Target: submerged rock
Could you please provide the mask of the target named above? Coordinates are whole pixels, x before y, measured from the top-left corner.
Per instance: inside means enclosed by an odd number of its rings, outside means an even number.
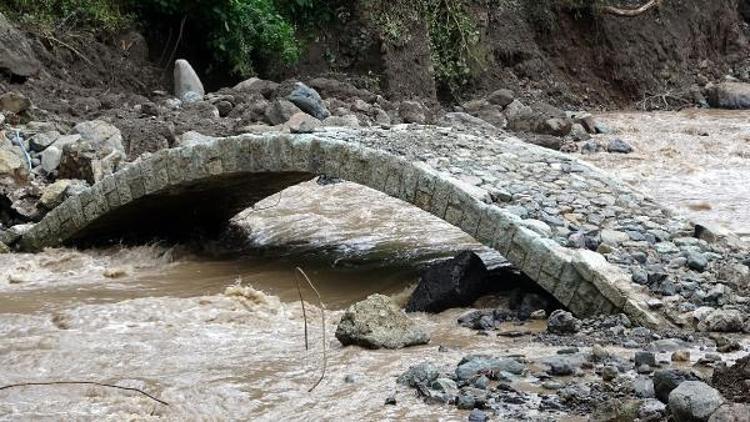
[[[476,254],[470,251],[465,251],[452,259],[432,265],[423,270],[419,278],[419,283],[416,289],[412,294],[406,307],[406,312],[428,312],[437,313],[451,308],[468,306],[486,292],[485,282],[488,272],[484,263]]]
[[[522,375],[526,368],[525,365],[511,358],[500,358],[484,355],[471,355],[462,359],[455,371],[456,376],[459,381],[467,381],[479,375],[484,375],[491,379],[496,379],[501,372],[506,372],[515,375]]]
[[[338,326],[335,334],[337,339],[344,345],[356,345],[373,349],[383,348],[394,349],[429,343],[430,336],[420,328],[415,325],[389,297],[375,293],[363,301],[356,303],[347,309]]]

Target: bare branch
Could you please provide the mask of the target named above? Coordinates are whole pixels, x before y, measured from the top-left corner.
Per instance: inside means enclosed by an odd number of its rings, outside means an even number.
[[[165,406],[169,406],[168,403],[153,396],[137,388],[131,387],[126,387],[91,381],[54,381],[52,382],[32,382],[13,384],[0,387],[0,390],[30,386],[43,386],[66,385],[92,385],[129,391],[137,392]]]
[[[645,13],[651,9],[660,5],[664,0],[649,0],[646,4],[634,9],[625,9],[612,6],[605,6],[601,9],[606,13],[622,17],[635,17],[641,15]]]
[[[296,269],[298,273],[302,275],[308,284],[315,293],[318,299],[318,304],[321,310],[322,329],[323,359],[322,372],[320,377],[317,381],[307,392],[311,392],[321,383],[324,378],[326,373],[327,361],[326,329],[325,322],[325,307],[322,301],[321,296],[318,291],[305,273],[301,268],[297,267]]]

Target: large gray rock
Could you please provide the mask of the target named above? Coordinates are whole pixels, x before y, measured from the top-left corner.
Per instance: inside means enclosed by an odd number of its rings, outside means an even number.
[[[677,422],[685,422],[708,421],[712,414],[724,403],[724,399],[718,391],[704,383],[699,381],[686,381],[681,384],[670,393],[669,398],[669,406],[673,419]]]
[[[4,148],[0,147],[0,177],[7,176],[14,177],[12,178],[20,177],[26,174],[27,170],[27,164],[14,152],[9,148]]]
[[[54,145],[47,148],[42,152],[41,157],[41,166],[44,171],[49,174],[57,170],[60,164],[62,156],[62,149]]]
[[[200,97],[205,96],[205,89],[199,77],[187,60],[180,59],[175,61],[174,74],[174,86],[175,96],[183,101],[190,100],[189,93],[193,93]]]
[[[743,329],[743,313],[737,310],[731,310],[717,309],[709,314],[699,325],[707,331],[718,332],[741,332]]]
[[[658,370],[653,374],[654,389],[656,398],[665,403],[668,401],[670,393],[683,382],[688,381],[696,380],[697,378],[691,374],[681,369],[669,368],[671,369]]]
[[[375,349],[381,348],[394,349],[429,343],[430,337],[406,316],[402,310],[388,297],[380,294],[375,294],[370,296],[365,300],[350,306],[342,317],[335,334],[337,339],[344,345],[357,345],[368,348]]]
[[[87,187],[87,184],[81,180],[60,179],[42,189],[42,195],[38,202],[37,206],[48,211],[54,209],[64,201],[70,195],[71,191],[79,191]]]
[[[707,91],[708,101],[711,106],[716,108],[733,109],[750,109],[750,84],[737,82],[725,82],[708,88]]]
[[[102,120],[94,120],[78,123],[73,129],[73,133],[80,135],[82,140],[90,142],[95,145],[106,144],[114,150],[121,152],[125,152],[122,142],[122,136],[120,130],[116,127]]]
[[[426,312],[437,313],[452,308],[468,306],[488,290],[486,285],[487,273],[487,268],[480,258],[474,253],[469,250],[461,253],[452,259],[434,264],[421,271],[417,288],[412,294],[406,307],[406,312]]]
[[[74,143],[66,145],[63,149],[58,170],[58,174],[59,178],[78,179],[84,180],[92,185],[108,175],[114,173],[125,159],[125,155],[122,151],[114,149],[107,143],[96,143],[82,139]]]
[[[17,76],[24,77],[29,77],[38,73],[41,68],[41,64],[34,54],[31,46],[26,37],[11,24],[5,16],[0,13],[0,71],[5,71]]]
[[[750,422],[750,405],[737,403],[732,404],[727,404],[723,405],[716,411],[712,415],[709,419],[709,422]]]
[[[318,92],[304,84],[298,81],[295,85],[293,90],[287,98],[290,101],[303,111],[319,120],[323,120],[330,116],[330,114]]]
[[[48,131],[39,133],[30,138],[29,142],[30,146],[33,151],[40,152],[44,150],[54,143],[62,135],[56,131]]]
[[[416,387],[420,385],[428,386],[437,379],[440,374],[438,368],[433,364],[429,362],[424,362],[422,363],[411,367],[397,378],[397,383],[411,387]]]

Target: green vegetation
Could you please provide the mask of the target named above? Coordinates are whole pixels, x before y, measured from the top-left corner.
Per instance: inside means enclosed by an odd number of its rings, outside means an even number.
[[[368,5],[374,20],[386,42],[396,46],[404,45],[409,42],[409,29],[414,22],[425,21],[428,27],[432,57],[435,68],[436,81],[454,94],[480,72],[484,65],[484,55],[481,48],[479,33],[473,18],[470,14],[469,7],[472,0],[415,0],[411,2],[395,2],[388,0],[369,0]]]
[[[47,30],[53,28],[65,26],[84,28],[91,30],[105,32],[115,31],[124,27],[131,23],[130,16],[123,12],[122,4],[114,0],[3,0],[0,4],[0,11],[19,21]]]
[[[201,47],[212,52],[219,65],[225,65],[236,75],[247,76],[254,74],[256,65],[263,61],[280,60],[289,64],[299,57],[299,49],[293,26],[280,13],[275,0],[127,0],[144,24],[158,25],[162,22],[174,22],[185,18],[187,23],[185,29],[195,34],[202,34],[203,43]]]

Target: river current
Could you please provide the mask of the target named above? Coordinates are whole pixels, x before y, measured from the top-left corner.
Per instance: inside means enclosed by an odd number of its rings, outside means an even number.
[[[323,186],[310,182],[287,189],[239,215],[236,220],[247,229],[252,249],[240,257],[205,245],[153,245],[89,250],[51,249],[39,254],[0,254],[0,385],[33,381],[89,380],[139,388],[171,404],[166,407],[140,394],[92,386],[44,386],[0,390],[0,420],[416,420],[465,420],[469,413],[449,406],[425,405],[411,390],[396,386],[395,377],[414,364],[428,359],[449,368],[469,353],[519,353],[531,358],[554,354],[556,349],[522,339],[477,336],[473,331],[456,326],[455,319],[465,310],[457,309],[434,315],[416,314],[417,322],[433,335],[429,345],[396,351],[373,351],[342,347],[332,334],[344,308],[376,291],[404,301],[414,283],[418,265],[468,249],[477,250],[489,263],[500,258],[457,229],[417,209],[361,186],[345,183]],[[613,131],[600,140],[620,137],[636,147],[632,155],[600,154],[581,156],[698,221],[721,225],[745,237],[750,236],[750,122],[741,112],[689,111],[677,113],[613,113],[599,116]],[[327,356],[325,378],[312,393],[308,392],[323,370],[322,329],[315,295],[307,291],[311,350],[305,351],[303,320],[295,283],[295,267],[302,267],[319,288],[325,307]],[[394,393],[399,405],[384,406],[385,398]],[[544,330],[543,324],[534,323],[527,329]]]

